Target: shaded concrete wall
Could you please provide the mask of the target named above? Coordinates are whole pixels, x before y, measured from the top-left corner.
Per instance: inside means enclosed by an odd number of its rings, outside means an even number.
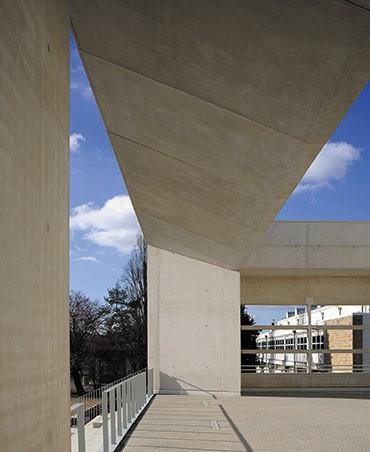
[[[265,233],[260,243],[245,261],[245,265],[241,272],[241,304],[305,304],[305,297],[312,297],[315,304],[370,304],[370,222],[274,222]]]
[[[0,369],[0,451],[5,452],[67,452],[70,446],[69,422],[68,295],[68,243],[69,133],[68,104],[69,67],[68,52],[68,2],[64,0],[2,0],[0,4],[0,204],[1,208],[0,231]]]
[[[305,297],[313,298],[313,303],[318,304],[338,304],[342,305],[349,304],[361,304],[370,305],[370,276],[353,276],[343,277],[325,276],[321,277],[313,276],[294,276],[290,277],[268,276],[241,276],[241,304],[253,304],[262,305],[267,304],[300,305],[305,304]]]
[[[370,388],[370,374],[366,373],[316,373],[280,374],[269,374],[243,373],[241,379],[241,384],[242,390],[262,389],[279,389],[277,388],[294,389],[299,388],[304,389],[347,388]]]
[[[306,276],[351,276],[370,275],[370,222],[275,222],[268,228],[257,247],[246,257],[241,273],[245,275]]]
[[[239,273],[149,246],[148,252],[148,291],[149,295],[148,316],[149,367],[153,367],[155,371],[155,390],[166,393],[178,393],[196,391],[221,392],[239,394],[240,388],[240,278]]]

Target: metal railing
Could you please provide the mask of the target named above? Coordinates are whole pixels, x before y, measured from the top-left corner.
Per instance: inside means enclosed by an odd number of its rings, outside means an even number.
[[[353,364],[335,363],[328,364],[324,363],[312,363],[310,370],[307,361],[303,361],[289,362],[271,357],[265,362],[262,361],[263,357],[260,355],[258,363],[254,364],[241,365],[241,373],[256,373],[260,374],[265,373],[273,374],[292,373],[364,373],[370,373],[370,365],[351,363]]]
[[[84,411],[84,407],[83,403],[77,403],[70,407],[72,417],[76,417],[76,424],[78,439],[78,452],[86,452],[85,435],[85,428]]]
[[[102,394],[102,411],[103,433],[103,452],[107,452],[114,451],[117,446],[122,440],[133,423],[150,400],[153,394],[153,369],[148,369],[140,372],[135,375],[120,382],[104,390]]]
[[[78,403],[82,403],[84,406],[84,417],[85,425],[93,419],[102,414],[102,393],[107,389],[120,383],[142,371],[140,370],[114,381],[99,388],[89,392],[85,394],[74,399]]]

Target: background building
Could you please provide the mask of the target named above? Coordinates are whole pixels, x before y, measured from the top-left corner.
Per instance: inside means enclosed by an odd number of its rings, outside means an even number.
[[[274,372],[307,372],[311,356],[311,370],[321,372],[342,372],[363,371],[369,368],[369,353],[363,352],[355,353],[354,350],[365,350],[370,349],[370,335],[368,330],[358,330],[355,326],[366,325],[370,323],[370,307],[363,305],[355,306],[312,306],[310,315],[307,307],[297,307],[293,310],[286,312],[285,318],[273,322],[273,326],[292,327],[291,329],[277,329],[261,331],[257,339],[257,347],[261,350],[274,350],[278,352],[260,354],[259,359],[263,366],[259,371]]]

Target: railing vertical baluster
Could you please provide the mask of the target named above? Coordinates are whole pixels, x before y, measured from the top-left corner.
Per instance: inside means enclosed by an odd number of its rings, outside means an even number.
[[[146,392],[146,400],[144,401],[147,401],[149,397],[149,385],[150,371],[148,368],[146,371],[146,388],[145,386]]]
[[[115,417],[116,419],[115,413],[116,415],[115,408],[115,389],[114,389],[109,392],[110,417],[111,433],[111,444],[116,444],[116,422]]]
[[[137,378],[134,378],[133,380],[134,392],[133,390],[134,398],[134,418],[136,417],[137,411]]]
[[[138,392],[139,410],[141,410],[142,406],[142,374],[140,374],[138,380],[138,387],[139,391]]]
[[[85,443],[85,421],[84,416],[85,418],[84,406],[85,405],[81,404],[78,410],[77,414],[77,418],[78,438],[78,452],[85,452],[86,448]]]
[[[131,380],[130,378],[127,382],[127,410],[128,424],[132,423],[131,422],[131,399]]]
[[[118,384],[117,389],[117,432],[119,436],[122,436],[122,407],[121,388],[122,384]]]
[[[145,404],[146,400],[146,372],[144,371],[141,378],[142,382],[141,387],[142,394],[141,395],[141,407],[143,408]]]
[[[109,452],[109,445],[108,424],[108,394],[107,392],[103,392],[102,397],[102,410],[103,430],[103,452]]]
[[[152,369],[147,369],[136,373],[132,376],[121,381],[101,392],[102,402],[103,436],[103,452],[109,452],[112,445],[116,445],[127,432],[128,427],[130,427],[140,413],[148,403],[153,393],[153,374]]]
[[[136,416],[138,412],[138,378],[134,378],[135,396],[135,408],[134,415],[136,418]]]
[[[144,381],[143,377],[145,377],[145,373],[142,373],[140,377],[141,382],[140,385],[140,408],[143,408],[144,404]]]
[[[124,430],[128,429],[127,428],[127,405],[126,407],[127,401],[127,382],[123,382],[122,385],[122,419],[123,423],[122,425]]]
[[[135,406],[135,381],[134,377],[131,381],[131,400],[132,410],[131,412],[132,418],[135,418],[136,413]]]
[[[71,408],[71,415],[76,417],[77,438],[78,452],[86,452],[85,431],[85,416],[84,403],[78,402],[80,403],[74,404]]]
[[[146,372],[146,388],[145,386],[146,393],[146,397],[145,402],[147,402],[149,398],[149,377],[150,373],[149,372],[149,368]]]
[[[138,401],[138,405],[137,410],[139,412],[141,408],[141,389],[142,375],[139,374],[138,377],[138,395],[137,397]]]
[[[132,389],[131,393],[132,395],[132,417],[135,418],[135,413],[136,415],[135,408],[135,379],[133,378],[131,382]]]

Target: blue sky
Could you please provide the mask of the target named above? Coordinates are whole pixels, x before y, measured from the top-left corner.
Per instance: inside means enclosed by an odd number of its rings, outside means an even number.
[[[71,72],[70,165],[71,169],[70,182],[71,227],[70,242],[70,289],[80,289],[93,298],[102,299],[108,287],[113,286],[121,274],[138,230],[138,225],[117,163],[111,147],[98,109],[93,96],[74,43],[71,37]],[[278,220],[370,220],[370,156],[369,152],[370,134],[370,84],[368,84],[353,105],[296,190],[288,200],[277,217]]]

